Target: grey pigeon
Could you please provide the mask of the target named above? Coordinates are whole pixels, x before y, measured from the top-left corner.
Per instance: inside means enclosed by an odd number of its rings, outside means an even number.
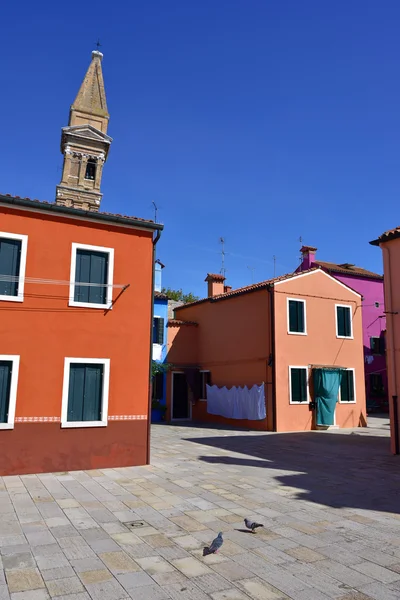
[[[217,537],[214,539],[209,547],[204,547],[203,550],[203,556],[208,556],[206,555],[217,553],[218,551],[221,547],[223,543],[222,532],[219,532]]]
[[[246,518],[245,517],[244,522],[247,528],[251,530],[254,534],[256,529],[260,527],[264,527],[264,525],[250,520]]]

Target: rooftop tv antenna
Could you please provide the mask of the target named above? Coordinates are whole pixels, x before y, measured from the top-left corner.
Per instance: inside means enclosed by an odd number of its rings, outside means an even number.
[[[274,267],[273,266],[274,279],[276,276],[276,257],[277,256],[273,255],[273,261]]]
[[[154,222],[157,223],[157,216],[158,208],[154,201],[152,201],[152,203],[154,207]]]
[[[219,241],[221,245],[221,269],[220,273],[225,277],[226,272],[225,265],[225,239],[222,237],[220,237]]]

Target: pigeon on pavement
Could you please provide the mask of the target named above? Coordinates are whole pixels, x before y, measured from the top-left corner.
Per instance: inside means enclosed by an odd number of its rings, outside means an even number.
[[[209,547],[204,547],[203,550],[203,556],[208,556],[206,555],[217,553],[218,551],[221,547],[223,543],[222,532],[219,532],[217,537],[214,539]]]
[[[250,520],[250,519],[245,518],[244,521],[245,524],[247,528],[251,530],[254,534],[255,532],[255,530],[260,527],[264,527],[264,525]]]

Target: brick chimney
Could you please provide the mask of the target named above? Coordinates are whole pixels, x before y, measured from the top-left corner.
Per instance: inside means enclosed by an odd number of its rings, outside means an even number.
[[[232,286],[226,285],[224,285],[224,293],[228,293],[232,290]]]
[[[209,273],[204,281],[208,283],[208,298],[223,294],[225,291],[225,285],[224,287],[225,277],[220,274],[211,274]]]
[[[301,250],[300,251],[302,255],[302,262],[300,267],[300,271],[303,271],[309,269],[314,265],[316,257],[316,253],[317,249],[316,247],[306,246],[302,246]]]

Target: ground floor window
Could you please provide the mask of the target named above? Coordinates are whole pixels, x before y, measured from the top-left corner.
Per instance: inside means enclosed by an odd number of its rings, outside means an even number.
[[[207,385],[211,385],[211,372],[207,370],[201,370],[200,373],[200,399],[202,400],[206,400],[207,398]]]
[[[299,366],[289,366],[289,383],[290,399],[290,403],[295,404],[308,402],[308,367]]]
[[[0,429],[12,429],[14,425],[16,403],[18,379],[19,367],[19,356],[11,355],[0,355]]]
[[[342,375],[339,395],[341,403],[351,403],[355,402],[355,386],[354,369],[347,369],[342,372]]]
[[[165,373],[161,372],[156,374],[153,378],[152,385],[152,399],[153,401],[162,400],[164,397],[164,374]]]
[[[374,373],[370,374],[370,394],[374,396],[384,396],[385,392],[383,381],[382,373]]]
[[[65,358],[65,359],[61,427],[78,427],[107,426],[110,364],[110,359]]]

